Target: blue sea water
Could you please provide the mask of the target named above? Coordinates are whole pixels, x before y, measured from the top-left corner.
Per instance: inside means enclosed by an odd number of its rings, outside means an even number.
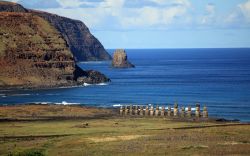
[[[57,89],[37,90],[4,90],[0,91],[0,104],[11,104],[35,102],[74,103],[105,107],[111,107],[117,104],[138,104],[171,105],[176,101],[181,106],[186,106],[190,105],[194,107],[197,102],[208,107],[209,115],[216,117],[222,117],[228,119],[239,119],[242,121],[250,121],[250,49],[244,48],[238,49],[130,49],[126,50],[129,60],[137,67],[128,69],[114,69],[110,67],[111,61],[97,62],[83,62],[78,64],[84,69],[92,69],[99,70],[110,78],[112,82],[108,84],[92,85],[81,87],[61,88]],[[113,50],[107,50],[112,54]]]

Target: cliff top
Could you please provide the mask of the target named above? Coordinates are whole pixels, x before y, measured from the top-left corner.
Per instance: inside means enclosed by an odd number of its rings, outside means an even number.
[[[0,11],[3,12],[3,11],[6,12],[28,12],[28,10],[26,9],[21,5],[17,3],[12,2],[0,1]]]
[[[5,1],[0,1],[0,5],[20,5],[18,3]]]

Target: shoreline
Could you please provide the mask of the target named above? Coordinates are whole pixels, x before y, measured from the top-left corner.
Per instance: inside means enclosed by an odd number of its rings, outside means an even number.
[[[94,85],[100,85],[100,86],[104,84],[107,85],[111,82],[102,82],[100,83],[96,83],[92,84],[88,83],[80,84],[75,83],[73,84],[60,85],[48,86],[44,85],[46,86],[22,86],[24,85],[18,86],[0,86],[0,91],[4,91],[8,90],[12,91],[13,90],[47,90],[58,89],[73,88],[84,87]]]

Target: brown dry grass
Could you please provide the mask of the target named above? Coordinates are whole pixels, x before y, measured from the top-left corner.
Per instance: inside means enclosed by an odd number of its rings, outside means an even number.
[[[76,106],[58,105],[18,105],[14,106],[0,106],[0,117],[2,118],[17,119],[37,119],[46,117],[48,118],[65,117],[63,118],[80,117],[87,117],[89,118],[97,116],[108,116],[112,115],[112,110],[110,109],[102,109],[90,107],[85,107],[77,105]]]
[[[76,156],[88,155],[105,156],[114,155],[121,156],[126,155],[131,156],[170,155],[249,155],[250,151],[250,125],[230,125],[230,123],[200,122],[191,122],[175,121],[165,118],[133,118],[112,117],[108,118],[103,118],[72,120],[24,121],[16,121],[0,122],[0,155],[16,154],[25,153],[32,151],[38,151],[45,155]],[[95,116],[96,114],[105,112],[107,113],[111,110],[73,106],[43,105],[25,105],[23,106],[16,106],[0,107],[0,115],[7,116],[10,118],[16,118],[21,116],[25,116],[29,118],[34,118],[30,115],[35,112],[41,116],[46,115],[57,116],[61,115],[70,116],[75,112],[85,116]],[[215,126],[220,124],[220,127],[213,127],[199,128],[199,126]],[[186,127],[194,127],[190,129],[182,129]]]

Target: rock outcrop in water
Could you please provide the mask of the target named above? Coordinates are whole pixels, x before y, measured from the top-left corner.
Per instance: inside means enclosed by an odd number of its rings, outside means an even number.
[[[70,48],[62,33],[57,29],[48,21],[46,19],[31,12],[27,12],[27,9],[23,8],[22,6],[15,3],[5,2],[0,2],[0,67],[0,87],[25,87],[23,88],[45,87],[66,86],[87,83],[100,83],[109,81],[109,79],[104,75],[96,71],[84,71],[76,65]]]
[[[102,82],[109,82],[112,81],[103,74],[97,71],[91,70],[89,70],[85,71],[81,69],[81,68],[77,66],[74,72],[74,80],[79,84],[87,83],[90,84],[96,84]]]
[[[124,49],[118,49],[114,52],[113,56],[112,65],[112,67],[117,68],[131,68],[136,67],[133,64],[128,61],[127,55]]]

